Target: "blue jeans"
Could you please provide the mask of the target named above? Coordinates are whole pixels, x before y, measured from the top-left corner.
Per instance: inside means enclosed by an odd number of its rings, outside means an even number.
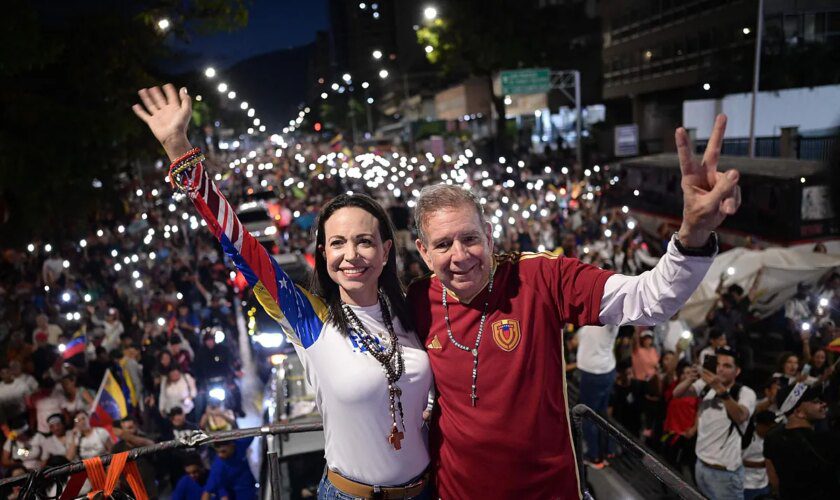
[[[579,402],[588,406],[600,415],[606,418],[609,401],[616,375],[615,370],[602,374],[593,374],[580,369],[580,383]],[[608,434],[602,431],[587,418],[583,423],[584,440],[586,444],[585,459],[593,461],[602,459],[604,454],[609,453],[614,449]]]
[[[354,500],[357,498],[347,494],[335,487],[327,477],[326,468],[318,488],[318,500]],[[431,481],[429,481],[423,491],[418,495],[410,498],[410,500],[432,500],[432,488]],[[409,481],[408,484],[412,483],[417,479]]]
[[[725,471],[719,470],[706,466],[698,459],[695,466],[695,477],[698,488],[702,494],[712,500],[743,500],[744,496],[744,467],[740,466],[736,471]]]
[[[757,489],[744,489],[744,500],[754,500],[758,498],[762,497],[771,493],[771,489],[768,483],[765,487]]]

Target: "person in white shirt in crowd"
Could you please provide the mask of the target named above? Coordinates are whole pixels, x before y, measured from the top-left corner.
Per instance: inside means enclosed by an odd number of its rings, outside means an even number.
[[[102,344],[109,352],[119,347],[120,337],[124,332],[124,324],[120,321],[118,310],[112,307],[108,309],[105,319],[101,320],[95,315],[91,315],[91,321],[97,326],[101,327],[104,332],[104,337]]]
[[[797,349],[800,341],[800,335],[806,329],[802,327],[806,322],[810,327],[813,326],[814,314],[809,298],[810,286],[805,283],[798,283],[796,294],[785,303],[785,316],[788,326],[788,335],[786,338],[787,345],[789,349]]]
[[[9,369],[15,379],[23,381],[26,386],[30,389],[30,392],[35,392],[38,388],[38,382],[36,378],[31,375],[23,372],[21,363],[17,360],[13,360],[9,362]]]
[[[61,389],[51,377],[43,377],[39,390],[30,397],[29,405],[34,412],[34,424],[37,431],[43,434],[50,433],[49,426],[47,421],[48,417],[56,413],[62,412],[66,399]]]
[[[755,500],[771,492],[766,466],[766,462],[763,454],[764,444],[764,439],[775,424],[775,413],[766,410],[756,413],[743,436],[742,445],[742,458],[745,469],[744,486],[744,500]]]
[[[577,367],[580,373],[580,391],[579,402],[588,406],[605,417],[616,376],[616,362],[613,350],[619,328],[615,326],[584,326],[577,330],[578,345],[577,354]],[[606,464],[605,458],[613,451],[609,448],[610,438],[591,422],[586,419],[583,430],[586,447],[583,460],[589,465],[597,469],[603,468]]]
[[[772,376],[779,378],[781,389],[794,385],[798,382],[806,380],[808,374],[804,375],[800,372],[800,367],[799,356],[792,352],[783,352],[779,357],[777,371]]]
[[[36,326],[31,337],[34,339],[39,332],[46,333],[48,342],[53,345],[58,345],[58,339],[62,332],[61,328],[55,324],[49,323],[49,317],[45,314],[40,314],[36,316]]]
[[[93,394],[86,388],[78,386],[76,376],[72,374],[68,374],[61,378],[60,384],[64,400],[61,407],[69,414],[73,414],[77,411],[82,410],[86,410],[90,408],[94,399]]]
[[[74,426],[69,435],[67,457],[68,460],[85,459],[109,453],[113,445],[112,438],[104,428],[91,426],[87,412],[83,411],[77,411],[73,417]]]
[[[13,373],[9,367],[2,367],[0,370],[0,423],[4,423],[10,418],[21,415],[25,410],[25,397],[32,393],[31,389],[22,379],[14,377]]]
[[[17,418],[10,423],[11,430],[8,437],[2,447],[2,452],[0,452],[0,464],[4,468],[10,468],[17,462],[21,463],[29,471],[37,470],[41,465],[40,459],[41,451],[37,443],[34,439],[34,434],[30,429],[23,418]]]
[[[58,283],[63,272],[63,259],[57,254],[51,254],[44,262],[42,266],[42,277],[44,284],[51,287],[55,287]]]
[[[56,413],[46,418],[49,425],[50,433],[46,435],[39,433],[32,439],[37,443],[41,451],[40,459],[43,467],[50,458],[55,456],[62,457],[66,457],[68,448],[70,443],[70,435],[67,431],[64,416],[60,413]]]
[[[169,370],[167,376],[161,382],[158,406],[162,416],[166,417],[173,408],[178,407],[182,408],[185,414],[189,414],[195,408],[194,399],[197,393],[195,379],[188,373],[182,373],[179,367],[173,365]]]
[[[736,352],[726,346],[716,350],[716,374],[704,369],[692,368],[689,376],[675,387],[674,398],[690,394],[700,397],[696,454],[698,459],[695,466],[695,477],[699,491],[712,500],[742,500],[744,493],[744,468],[741,455],[742,436],[756,405],[756,395],[750,388],[736,383],[736,379],[740,374],[739,360]]]

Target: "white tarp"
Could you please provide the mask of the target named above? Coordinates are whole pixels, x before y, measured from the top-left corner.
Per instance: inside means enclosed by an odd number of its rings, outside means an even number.
[[[803,282],[814,286],[830,273],[840,267],[840,253],[823,254],[812,252],[813,244],[790,248],[776,247],[763,250],[750,250],[743,248],[735,248],[718,255],[700,286],[689,299],[680,314],[680,318],[686,321],[692,328],[704,324],[706,316],[717,298],[715,292],[723,278],[724,287],[737,284],[748,292],[758,277],[757,297],[752,307],[759,317],[766,317],[783,307],[786,301],[794,295],[798,284]],[[828,245],[831,252],[835,245]]]

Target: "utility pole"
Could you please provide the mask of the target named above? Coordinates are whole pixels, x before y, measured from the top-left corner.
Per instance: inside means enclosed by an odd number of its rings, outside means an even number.
[[[760,75],[760,66],[763,31],[763,8],[764,0],[759,0],[758,6],[754,63],[753,88],[752,88],[750,121],[749,138],[749,158],[755,158],[755,126],[756,104]]]

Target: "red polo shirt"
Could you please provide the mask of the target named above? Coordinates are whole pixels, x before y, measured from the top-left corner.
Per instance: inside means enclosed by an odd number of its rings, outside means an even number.
[[[566,396],[562,329],[564,324],[597,325],[604,285],[611,273],[573,259],[544,254],[510,254],[496,257],[497,267],[479,352],[476,407],[471,406],[471,391],[473,356],[450,343],[445,324],[441,282],[434,276],[416,281],[409,288],[408,301],[414,309],[417,331],[429,354],[438,397],[430,440],[438,494],[443,499],[485,498],[578,498],[580,491]],[[451,293],[447,298],[453,337],[461,344],[472,348],[475,344],[478,327],[488,292],[487,287],[468,304],[460,303]]]

